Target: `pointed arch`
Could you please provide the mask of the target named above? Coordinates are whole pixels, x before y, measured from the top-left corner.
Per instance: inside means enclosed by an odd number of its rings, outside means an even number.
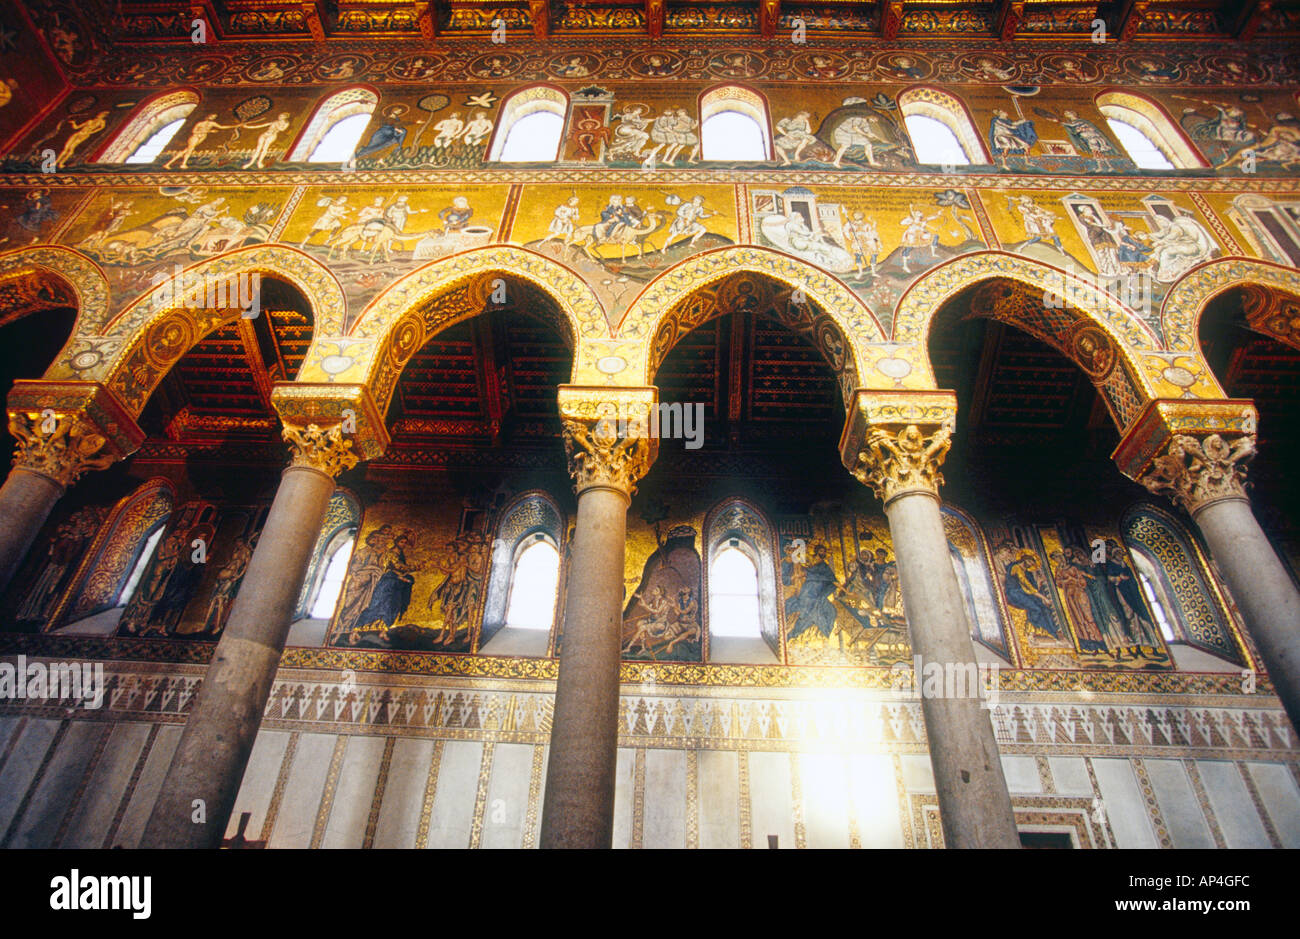
[[[77,309],[77,318],[74,328],[74,336],[79,332],[95,329],[103,324],[108,312],[109,287],[107,279],[99,265],[80,252],[63,246],[51,245],[23,248],[0,252],[0,285],[46,273],[54,276],[66,284],[75,296]]]
[[[190,89],[159,93],[147,99],[136,108],[124,126],[91,162],[103,164],[124,164],[137,149],[147,142],[159,131],[178,120],[186,120],[200,102],[200,94]]]
[[[1221,389],[1199,354],[1175,356],[1166,353],[1155,331],[1132,310],[1082,277],[1041,262],[1000,251],[985,251],[964,255],[928,271],[905,292],[897,307],[890,358],[907,363],[903,379],[864,373],[864,378],[880,383],[876,387],[933,387],[934,379],[926,348],[934,315],[952,296],[984,282],[999,281],[1009,284],[1004,290],[985,289],[975,295],[986,315],[1010,323],[1054,346],[1092,377],[1121,429],[1154,397],[1222,397]],[[1085,363],[1085,352],[1093,352],[1104,337],[1115,351],[1117,367],[1101,369],[1098,358]],[[1084,341],[1088,326],[1097,331]],[[1057,298],[1051,307],[1044,299]]]
[[[574,272],[544,255],[515,246],[493,245],[432,261],[399,279],[368,304],[347,332],[317,329],[298,381],[367,383],[381,411],[385,411],[401,369],[435,332],[482,312],[506,277],[522,280],[549,296],[560,312],[560,332],[574,349],[583,338],[608,336],[609,327],[604,310],[593,289]],[[431,301],[441,296],[445,300],[433,309]]]
[[[239,295],[257,294],[258,281],[245,279],[257,274],[286,281],[308,299],[313,320],[313,339],[323,331],[341,330],[346,312],[346,299],[336,277],[317,260],[297,249],[281,245],[259,245],[235,250],[184,270],[183,296],[180,287],[165,281],[136,300],[96,335],[83,330],[73,338],[55,366],[57,377],[86,381],[102,381],[135,416],[139,414],[154,388],[171,366],[213,329],[241,315]]]
[[[906,118],[914,115],[933,119],[947,127],[957,139],[967,160],[973,165],[990,165],[993,161],[986,144],[975,125],[968,108],[959,98],[940,89],[928,86],[919,86],[907,89],[898,95],[897,104],[905,125]]]
[[[1114,120],[1132,127],[1153,143],[1176,169],[1207,168],[1211,165],[1158,102],[1140,93],[1112,89],[1100,92],[1093,99],[1100,113],[1109,120]]]
[[[683,307],[680,302],[694,292],[741,271],[763,275],[801,292],[807,301],[824,312],[839,333],[833,340],[841,344],[842,370],[860,376],[870,344],[883,342],[886,336],[877,317],[853,291],[836,278],[813,265],[772,249],[750,246],[728,246],[692,256],[663,272],[642,290],[630,306],[618,327],[617,338],[627,340],[626,352],[637,357],[622,372],[629,377],[621,384],[651,385],[658,362],[672,346],[682,324]]]
[[[777,663],[783,660],[782,637],[782,619],[783,605],[778,584],[779,557],[776,530],[766,515],[749,500],[739,497],[729,497],[716,504],[704,518],[702,546],[702,596],[698,598],[705,661],[715,660],[713,647],[715,586],[712,582],[715,561],[720,553],[729,548],[740,552],[753,564],[757,583],[757,632]]]
[[[289,162],[309,162],[314,152],[331,129],[345,119],[359,115],[371,115],[379,102],[379,94],[375,89],[365,86],[352,86],[329,95],[318,104],[311,117],[288,150],[285,160]]]
[[[539,654],[545,654],[561,612],[566,571],[564,559],[566,516],[557,502],[546,491],[532,490],[519,495],[502,509],[493,537],[490,567],[483,614],[475,649],[482,652],[508,623],[507,616],[517,565],[524,551],[536,541],[545,541],[557,550],[560,558],[552,626],[544,639],[537,637],[534,646]]]
[[[1174,284],[1168,292],[1161,308],[1161,321],[1170,349],[1200,356],[1199,334],[1201,318],[1210,301],[1223,292],[1243,286],[1255,286],[1300,297],[1300,270],[1276,263],[1240,257],[1231,257],[1208,262],[1190,271]],[[1252,327],[1283,342],[1300,347],[1300,331],[1292,332],[1289,337],[1284,331],[1258,327],[1257,321],[1269,318],[1266,310],[1247,311],[1247,318]]]
[[[46,629],[50,629],[81,620],[114,607],[152,532],[167,522],[177,504],[177,493],[171,481],[161,476],[147,480],[117,503],[104,521],[95,539],[83,556],[74,579],[49,619]]]

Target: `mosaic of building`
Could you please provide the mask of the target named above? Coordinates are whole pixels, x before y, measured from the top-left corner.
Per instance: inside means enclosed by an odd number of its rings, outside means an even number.
[[[1300,846],[1300,674],[1277,667],[1300,650],[1300,529],[1286,487],[1300,395],[1300,8],[1289,4],[1136,4],[1122,17],[1095,3],[604,4],[594,3],[2,3],[0,16],[0,332],[14,468],[0,493],[0,662],[103,662],[108,685],[98,710],[12,697],[0,668],[0,846],[28,846],[678,846],[942,846]],[[509,603],[525,551],[540,543],[559,558],[549,631],[520,630]],[[936,659],[991,677],[960,718],[942,716],[899,678]],[[753,636],[740,641],[724,628],[718,558],[739,551],[757,577]],[[717,114],[747,117],[760,130],[762,158],[710,160],[707,123]],[[513,127],[548,113],[560,127],[552,160],[503,160]],[[964,801],[952,789],[970,745],[1000,754]],[[944,126],[956,147],[944,163],[917,152],[914,118]],[[335,129],[360,118],[355,148],[340,163],[312,160]],[[200,795],[215,807],[213,826],[182,834],[173,814]],[[1145,136],[1170,168],[1140,169],[1115,123]],[[198,756],[221,727],[229,743],[202,778]],[[582,788],[596,765],[609,791]]]

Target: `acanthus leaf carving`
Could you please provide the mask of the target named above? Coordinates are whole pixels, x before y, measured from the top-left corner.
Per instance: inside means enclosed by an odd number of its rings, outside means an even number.
[[[870,429],[852,471],[855,478],[872,489],[885,504],[906,492],[923,491],[936,495],[944,480],[939,468],[951,446],[951,428],[946,424],[923,430],[914,423],[899,427],[875,427]]]
[[[313,423],[301,428],[287,424],[283,430],[283,437],[290,444],[292,453],[291,466],[311,468],[333,477],[358,465],[359,457],[353,450],[353,442],[344,437],[341,424],[334,424],[326,428]]]
[[[1153,459],[1138,481],[1153,494],[1167,496],[1191,514],[1211,503],[1226,499],[1245,499],[1246,465],[1256,454],[1254,434],[1244,434],[1231,443],[1218,434],[1209,434],[1201,438],[1180,433],[1171,437],[1165,447],[1164,452]]]
[[[568,457],[569,472],[578,493],[588,488],[599,486],[615,488],[631,497],[635,492],[635,485],[648,471],[652,459],[649,439],[631,432],[620,437],[618,433],[618,422],[607,417],[592,421],[566,419],[563,424],[563,437]],[[627,430],[634,430],[636,425],[632,423]]]
[[[50,478],[63,488],[70,487],[86,471],[107,468],[119,458],[96,424],[80,412],[41,412],[15,411],[10,414],[9,431],[17,443],[13,462],[15,466]],[[54,426],[47,430],[50,420]]]

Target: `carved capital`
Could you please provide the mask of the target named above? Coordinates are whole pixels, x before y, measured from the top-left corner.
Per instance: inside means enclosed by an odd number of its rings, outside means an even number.
[[[952,392],[885,392],[860,389],[854,395],[840,447],[843,463],[858,480],[871,488],[886,505],[901,494],[920,491],[936,495],[943,480],[940,468],[951,445],[951,436],[955,426],[956,399]]]
[[[291,466],[312,468],[333,478],[358,464],[359,458],[353,451],[353,442],[344,435],[342,425],[338,424],[327,427],[310,424],[303,428],[287,425],[283,428],[283,437],[290,444],[292,452]]]
[[[305,428],[313,424],[323,428],[340,425],[343,433],[352,444],[352,451],[359,460],[370,460],[382,455],[390,442],[383,415],[376,405],[367,387],[362,385],[300,382],[281,382],[274,386],[271,398],[273,406],[285,427]]]
[[[51,410],[43,412],[10,412],[8,430],[17,442],[13,463],[17,467],[46,476],[65,488],[69,487],[87,470],[105,469],[119,458],[111,447],[108,438],[101,433],[94,423],[78,412],[60,414]]]
[[[1226,499],[1245,499],[1245,466],[1254,455],[1258,413],[1248,400],[1197,401],[1161,399],[1151,402],[1127,430],[1113,456],[1121,471],[1155,494],[1166,496],[1192,514],[1212,503]]]
[[[922,491],[936,495],[943,482],[940,466],[951,445],[951,430],[947,427],[928,428],[924,432],[914,423],[900,429],[872,428],[852,470],[854,477],[872,489],[885,505],[903,493]]]
[[[1162,454],[1154,458],[1137,480],[1153,494],[1168,496],[1192,515],[1211,503],[1227,499],[1245,499],[1246,464],[1255,456],[1255,435],[1240,435],[1230,442],[1218,434],[1210,434],[1200,438],[1189,435],[1176,435],[1169,439]]]
[[[568,469],[577,493],[592,487],[606,487],[618,489],[630,498],[635,492],[636,483],[646,474],[651,463],[649,439],[636,434],[636,428],[621,436],[617,421],[610,419],[601,419],[593,422],[566,419],[563,423],[563,437],[568,457]]]
[[[579,494],[585,489],[598,486],[616,488],[631,497],[635,492],[635,485],[647,473],[657,454],[657,439],[647,435],[653,426],[649,418],[657,399],[657,390],[653,388],[605,388],[564,385],[560,387],[559,406],[570,475]]]
[[[14,466],[43,475],[65,488],[71,486],[85,471],[105,468],[135,451],[144,439],[144,434],[120,402],[100,384],[91,382],[17,381],[8,396],[8,429],[16,441]]]

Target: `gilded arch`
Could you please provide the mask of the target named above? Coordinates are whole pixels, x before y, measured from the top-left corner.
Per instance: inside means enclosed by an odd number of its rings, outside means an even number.
[[[1161,319],[1169,348],[1200,358],[1199,330],[1200,320],[1210,300],[1229,289],[1245,286],[1255,286],[1300,297],[1300,270],[1271,262],[1237,257],[1230,257],[1209,262],[1194,269],[1174,284],[1167,294],[1161,309]],[[1266,309],[1253,310],[1247,309],[1247,318],[1252,327],[1300,349],[1300,321],[1293,322],[1291,316],[1275,316]]]
[[[109,288],[107,279],[98,265],[80,252],[66,247],[52,245],[17,249],[0,253],[0,285],[45,272],[53,275],[67,283],[76,296],[77,316],[74,334],[95,329],[102,325],[107,316]]]
[[[582,357],[575,365],[575,382],[578,369],[591,367],[619,380],[618,384],[634,386],[651,384],[655,365],[650,351],[663,331],[677,328],[673,318],[681,316],[683,298],[726,277],[743,272],[761,274],[802,292],[810,303],[826,312],[847,344],[846,363],[857,376],[863,374],[863,363],[870,360],[869,348],[886,340],[878,318],[855,293],[833,276],[812,265],[775,250],[751,246],[729,246],[690,257],[659,275],[636,297],[618,327],[615,356],[625,364],[617,370]]]
[[[290,283],[311,301],[315,333],[342,325],[347,307],[343,291],[334,275],[320,263],[299,250],[280,245],[260,245],[239,249],[184,270],[184,294],[179,299],[173,296],[173,285],[161,284],[139,298],[99,330],[80,328],[46,376],[50,379],[104,382],[133,414],[139,414],[152,391],[173,364],[216,327],[239,315],[238,301],[230,296],[240,275],[269,275]],[[227,293],[227,306],[211,309],[202,295],[212,293],[208,285],[223,282]]]
[[[604,309],[593,290],[574,272],[541,254],[513,246],[493,245],[436,260],[404,276],[373,300],[346,331],[317,330],[298,380],[306,382],[355,383],[368,385],[379,408],[384,411],[402,367],[434,332],[481,312],[490,298],[499,274],[522,280],[550,298],[560,310],[567,339],[576,346],[584,340],[608,335],[609,328]],[[439,298],[438,310],[428,309],[433,299]]]
[[[1124,370],[1131,375],[1137,400],[1116,408],[1118,401],[1108,400],[1117,419],[1128,420],[1131,408],[1139,408],[1152,398],[1220,398],[1224,395],[1197,350],[1187,354],[1167,351],[1155,331],[1132,310],[1085,279],[1039,262],[996,250],[963,255],[926,273],[910,287],[901,299],[895,315],[893,342],[887,349],[888,358],[871,362],[872,370],[862,373],[867,387],[902,388],[933,387],[934,378],[926,347],[932,316],[956,293],[982,281],[1009,280],[1033,292],[1044,323],[1029,330],[1057,345],[1087,372],[1091,371],[1069,346],[1078,323],[1093,326],[1113,344]],[[1049,296],[1061,297],[1061,307],[1050,309],[1042,300]],[[1072,309],[1079,316],[1051,316]]]

